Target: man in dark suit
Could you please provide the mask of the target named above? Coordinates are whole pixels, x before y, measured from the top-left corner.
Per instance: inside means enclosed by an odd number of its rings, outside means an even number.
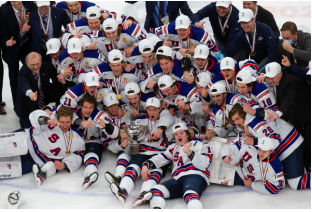
[[[146,13],[147,13],[145,21],[144,27],[146,31],[150,31],[150,28],[155,28],[161,26],[170,22],[174,22],[175,20],[180,14],[179,10],[181,10],[182,14],[187,15],[190,19],[193,14],[186,1],[147,1],[145,2],[146,6]]]
[[[17,77],[18,72],[19,68],[19,60],[24,64],[26,55],[29,53],[30,41],[26,40],[23,43],[20,39],[20,35],[24,24],[28,18],[30,12],[36,8],[36,4],[32,2],[12,1],[11,5],[7,5],[1,12],[1,26],[0,31],[1,43],[3,50],[3,57],[4,61],[8,64],[10,84],[13,102],[14,106],[16,101]]]
[[[274,92],[277,98],[277,103],[279,108],[280,114],[276,113],[268,113],[268,120],[271,121],[276,118],[280,117],[285,119],[295,126],[299,133],[303,136],[305,145],[304,153],[305,165],[309,173],[311,165],[311,93],[310,88],[305,81],[296,76],[291,74],[285,70],[282,71],[281,67],[277,62],[273,62],[268,64],[265,68],[266,74],[264,75],[268,78],[268,82],[274,87]]]
[[[69,18],[64,10],[50,6],[50,1],[37,1],[38,10],[35,10],[30,13],[30,17],[28,25],[31,27],[29,31],[22,35],[22,40],[26,39],[27,37],[32,39],[31,43],[30,52],[37,52],[41,54],[44,61],[51,61],[50,55],[46,55],[46,43],[49,38],[60,38],[62,31],[61,31],[63,25],[64,29],[70,22]]]
[[[35,52],[30,52],[27,56],[25,60],[26,64],[22,67],[18,74],[17,100],[14,109],[16,113],[20,119],[21,128],[26,128],[30,127],[29,114],[34,110],[43,108],[46,105],[52,102],[56,102],[55,94],[54,90],[61,85],[56,78],[57,73],[54,67],[51,63],[46,62],[42,63],[41,55]],[[52,83],[49,81],[52,80]]]

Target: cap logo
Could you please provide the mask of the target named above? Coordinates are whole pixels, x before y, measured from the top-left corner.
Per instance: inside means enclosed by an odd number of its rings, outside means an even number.
[[[201,51],[200,49],[199,54],[202,54],[202,50]]]
[[[73,48],[76,48],[75,44],[73,44]]]
[[[153,103],[153,99],[152,98],[151,103]]]
[[[180,20],[180,24],[183,24],[182,21],[183,20]]]
[[[229,63],[230,62],[226,61],[226,65],[229,65]]]
[[[111,97],[110,95],[110,100],[113,101],[112,95]]]
[[[268,67],[267,71],[271,72],[270,71],[270,67]]]
[[[242,16],[244,16],[244,12],[243,11]]]
[[[50,49],[52,49],[52,45],[49,45]]]
[[[92,80],[93,81],[95,81],[95,77],[93,75]]]
[[[261,144],[264,144],[265,142],[265,140],[263,140]]]

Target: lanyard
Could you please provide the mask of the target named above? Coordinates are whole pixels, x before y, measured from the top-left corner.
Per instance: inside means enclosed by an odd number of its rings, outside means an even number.
[[[197,74],[202,73],[202,72],[205,72],[209,63],[209,61],[207,61],[206,65],[204,67],[203,69],[200,69],[198,68],[198,73]],[[197,67],[198,67],[198,66]]]
[[[260,161],[260,165],[261,179],[262,177],[261,182],[264,184],[266,184],[265,176],[266,176],[267,171],[269,163],[269,156],[267,159],[267,163],[265,168],[263,171],[262,161]]]
[[[226,85],[228,89],[229,93],[235,93],[235,85],[236,81],[235,83],[236,79],[234,77],[232,84],[231,83],[232,87],[232,89],[227,79],[225,79]]]
[[[119,129],[120,129],[121,121],[121,119],[116,118],[118,117],[112,117],[114,118],[114,122],[117,124],[118,128]]]
[[[46,35],[48,34],[50,22],[51,14],[51,9],[49,6],[49,13],[48,11],[49,14],[48,19],[47,26],[45,29],[44,26],[41,15],[40,14],[39,10],[38,8],[38,13],[41,24],[43,30]]]
[[[70,155],[71,153],[70,149],[71,147],[73,135],[72,137],[72,130],[70,127],[69,135],[69,139],[67,138],[66,133],[63,132],[64,140],[65,140],[66,150],[66,155]]]
[[[75,61],[75,67],[76,71],[75,69],[77,75],[79,75],[79,74],[82,69],[84,57],[82,57],[79,64],[76,63],[79,61]],[[78,64],[78,68],[77,70],[77,66]]]
[[[117,81],[115,76],[113,76],[113,82],[116,89],[116,94],[119,95],[119,91],[121,84],[121,76],[118,77],[118,81]]]
[[[251,53],[256,51],[254,51],[255,47],[255,43],[256,31],[256,25],[255,28],[253,35],[253,39],[252,46],[251,46],[249,38],[248,33],[245,33],[246,37],[247,40],[251,49]],[[253,56],[255,55],[250,55]]]
[[[218,16],[218,18],[221,30],[221,35],[224,36],[225,36],[225,31],[224,30],[227,24],[232,12],[232,7],[231,7],[227,18],[226,19],[226,20],[223,26],[222,27],[220,16]]]
[[[195,124],[194,119],[194,115],[191,115],[191,121],[189,120],[187,116],[185,116],[185,118],[186,122],[193,125],[194,127]]]
[[[149,137],[148,142],[152,142],[153,140],[152,135],[151,137],[152,129],[156,124],[157,120],[155,120],[155,122],[152,126],[152,122],[149,118],[148,120],[148,124],[149,132]]]
[[[189,46],[189,37],[187,37],[186,44],[187,44],[185,47],[184,42],[179,36],[179,38],[180,42],[182,46],[183,49],[184,47],[186,50]]]
[[[81,5],[79,4],[78,16],[77,20],[81,19],[80,18],[81,10]],[[74,16],[73,18],[74,14],[70,11],[70,14],[71,22],[74,22]]]
[[[225,128],[226,128],[226,121],[227,121],[225,113],[226,109],[226,105],[225,108],[225,110],[223,110],[223,106],[219,106],[220,110],[221,109],[223,117],[223,122],[222,127]]]

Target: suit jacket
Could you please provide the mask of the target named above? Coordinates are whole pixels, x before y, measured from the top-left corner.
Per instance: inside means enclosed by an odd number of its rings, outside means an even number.
[[[169,22],[174,22],[175,20],[180,14],[179,10],[181,10],[182,14],[187,15],[190,19],[193,14],[186,1],[168,1],[167,13],[169,17]],[[153,14],[157,1],[147,1],[145,2],[146,6],[146,13],[147,13],[145,21],[144,28],[147,30],[145,31],[150,31],[150,28],[155,28],[153,20]]]
[[[285,70],[283,70],[283,74],[280,82],[277,94],[277,102],[279,109],[283,114],[283,118],[284,117],[297,128],[298,128],[311,121],[311,93],[310,88],[307,83],[303,80],[296,76],[289,73]]]
[[[20,45],[21,41],[20,36],[20,30],[18,22],[14,11],[11,5],[6,6],[1,12],[1,20],[0,31],[1,45],[3,49],[3,58],[6,63],[10,65],[14,63],[16,61],[16,57],[20,54],[20,58],[24,59],[29,52],[30,45],[30,41],[28,41],[24,42],[21,47]],[[29,2],[23,1],[23,4],[26,9],[26,13],[30,12],[38,7],[33,2]],[[16,44],[10,47],[7,46],[6,43],[12,36],[16,42]]]
[[[30,17],[29,24],[31,27],[30,31],[27,32],[23,37],[24,40],[27,37],[31,37],[32,39],[31,43],[30,52],[34,52],[41,53],[41,24],[38,13],[38,10],[35,10],[30,13]],[[53,26],[53,38],[59,38],[63,32],[61,30],[63,25],[64,29],[70,22],[69,18],[64,10],[51,6],[51,14]]]
[[[16,113],[20,118],[24,119],[28,119],[29,114],[34,110],[38,109],[38,97],[36,101],[32,101],[27,95],[26,97],[26,91],[30,89],[35,92],[39,95],[38,85],[30,69],[26,65],[23,65],[18,74],[17,100],[14,109]],[[46,105],[50,103],[55,101],[55,97],[54,90],[61,85],[56,78],[57,73],[56,70],[52,64],[53,63],[43,62],[40,71],[40,77],[41,85],[44,96],[44,101]],[[53,79],[51,84],[50,79]]]

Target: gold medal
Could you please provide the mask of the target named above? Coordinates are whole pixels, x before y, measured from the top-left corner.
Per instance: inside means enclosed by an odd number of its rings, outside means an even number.
[[[149,143],[153,142],[153,140],[154,139],[150,138],[148,140]]]
[[[256,55],[256,53],[257,52],[253,51],[250,53],[250,57],[251,55],[252,57]]]
[[[225,31],[222,30],[221,33],[222,36],[225,36],[226,35]]]
[[[121,95],[116,95],[118,100],[122,99],[121,98]]]
[[[265,179],[261,179],[262,184],[266,184],[266,180]]]
[[[43,37],[44,40],[48,40],[49,36],[48,34],[44,34]]]
[[[66,150],[65,154],[66,152],[66,155],[70,155],[71,153],[71,151],[70,150]]]
[[[222,124],[222,128],[225,129],[227,128],[227,125],[226,124]]]

